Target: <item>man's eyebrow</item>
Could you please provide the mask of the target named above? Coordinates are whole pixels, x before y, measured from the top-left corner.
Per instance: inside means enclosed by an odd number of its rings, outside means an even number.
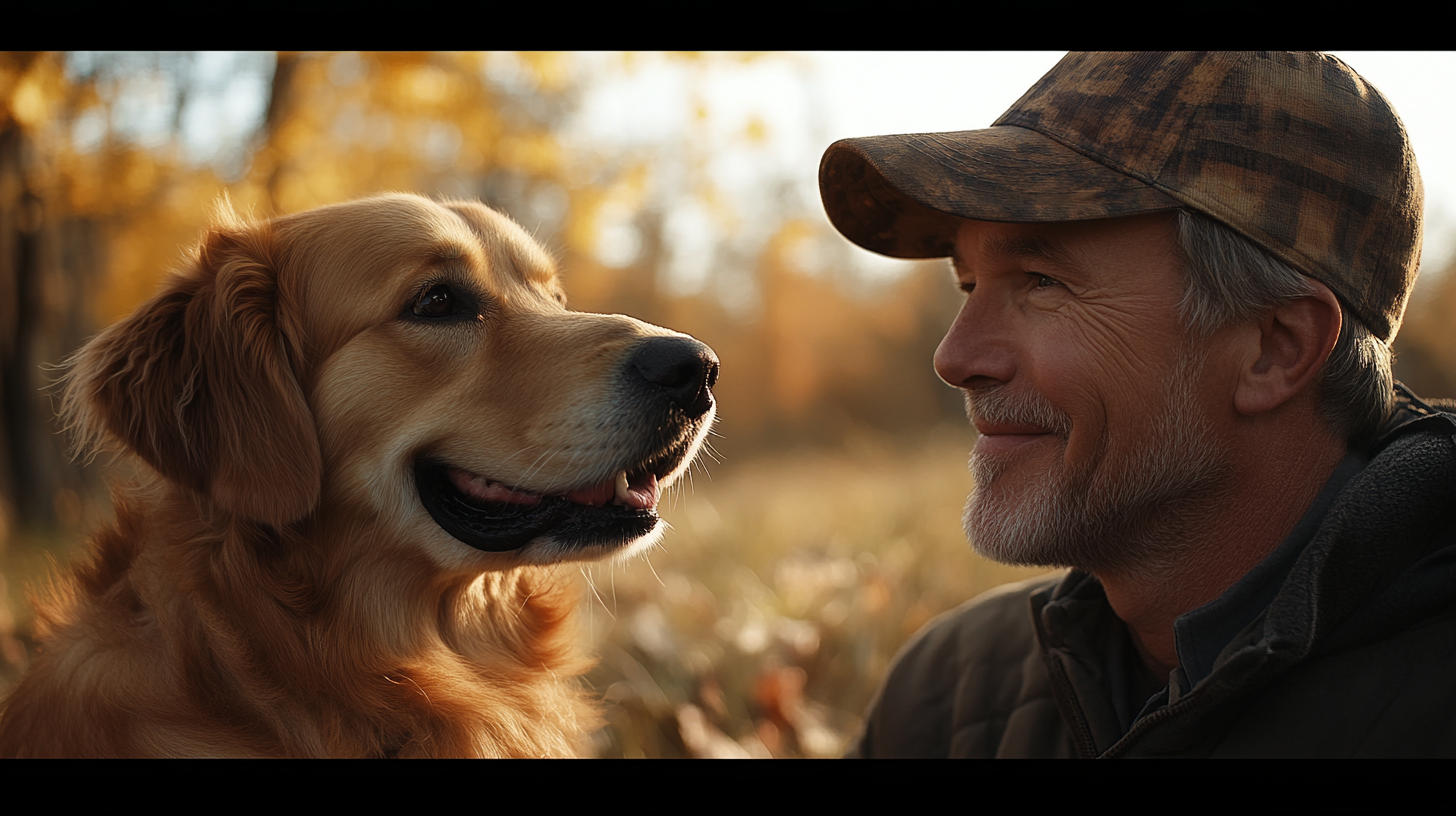
[[[1062,268],[1075,268],[1079,266],[1074,256],[1059,244],[1044,236],[996,236],[989,239],[983,249],[984,254],[997,259],[1033,259],[1044,260]]]

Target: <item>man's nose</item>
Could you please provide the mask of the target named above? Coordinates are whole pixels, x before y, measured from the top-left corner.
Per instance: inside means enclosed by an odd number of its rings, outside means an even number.
[[[1009,382],[1015,374],[1015,355],[1007,322],[990,295],[973,290],[968,295],[960,311],[935,352],[934,363],[936,371],[942,380],[953,387],[966,388],[998,382]]]

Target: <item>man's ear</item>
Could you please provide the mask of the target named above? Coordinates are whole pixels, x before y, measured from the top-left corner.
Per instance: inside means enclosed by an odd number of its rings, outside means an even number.
[[[75,356],[66,378],[62,409],[82,448],[93,448],[108,436],[120,441],[165,477],[208,498],[227,510],[280,527],[311,512],[321,489],[321,455],[312,417],[289,359],[298,357],[278,323],[278,279],[272,259],[272,237],[266,226],[222,223],[209,230],[189,267],[173,277],[162,293],[95,338]]]
[[[1341,328],[1342,314],[1338,300],[1330,289],[1317,281],[1308,279],[1315,292],[1279,305],[1259,318],[1258,349],[1251,349],[1240,372],[1239,384],[1235,394],[1235,407],[1242,414],[1252,416],[1275,410],[1315,383],[1319,372],[1335,345]]]

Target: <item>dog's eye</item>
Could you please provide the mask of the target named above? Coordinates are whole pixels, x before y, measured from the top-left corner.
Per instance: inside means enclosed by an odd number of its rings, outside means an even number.
[[[413,313],[417,316],[435,318],[450,316],[455,310],[455,299],[449,287],[443,284],[438,284],[423,292],[413,306]]]

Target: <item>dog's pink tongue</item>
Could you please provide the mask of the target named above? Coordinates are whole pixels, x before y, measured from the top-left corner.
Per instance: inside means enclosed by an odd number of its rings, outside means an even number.
[[[541,499],[539,495],[513,490],[501,484],[456,468],[451,468],[446,472],[454,486],[463,493],[484,501],[501,502],[524,505],[534,505],[539,503]]]
[[[610,479],[592,487],[578,489],[567,493],[565,497],[570,501],[595,507],[600,507],[610,502],[614,496],[615,488],[614,480]]]

